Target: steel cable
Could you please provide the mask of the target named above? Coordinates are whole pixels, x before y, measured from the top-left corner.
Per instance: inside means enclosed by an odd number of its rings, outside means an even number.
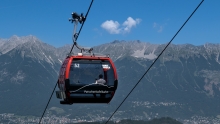
[[[76,36],[75,42],[76,42],[81,31],[85,21],[83,21],[83,22],[78,33],[77,34],[77,38]],[[89,7],[87,12],[85,16],[85,20],[86,19],[92,5],[93,1],[94,0],[92,0]],[[74,43],[71,49],[70,52],[71,53],[73,49],[75,44]]]
[[[57,85],[57,83],[56,83],[54,88],[48,101],[43,113],[39,121],[39,124],[41,123],[43,117],[50,102],[52,97]],[[89,7],[85,17],[86,18],[89,12],[93,2],[93,0],[92,0]],[[80,29],[77,37],[76,36],[76,41],[80,33],[85,21],[83,21],[83,22]],[[74,46],[74,43],[73,45],[70,52],[71,53]]]
[[[168,43],[162,51],[150,66],[138,81],[128,94],[119,105],[109,118],[106,122],[105,124],[107,124],[110,120],[112,117],[117,111],[128,97],[133,91],[140,82],[148,72],[158,59],[163,53],[173,40],[185,25],[192,16],[200,6],[203,2],[205,0],[202,0],[196,8],[191,14],[188,18],[176,33],[173,37]]]

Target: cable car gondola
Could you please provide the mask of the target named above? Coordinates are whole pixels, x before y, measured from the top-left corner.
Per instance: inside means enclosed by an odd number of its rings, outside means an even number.
[[[77,55],[68,56],[65,60],[60,70],[59,78],[58,82],[58,86],[60,90],[56,92],[58,98],[64,99],[65,100],[60,102],[61,104],[82,103],[109,103],[113,97],[116,90],[118,81],[117,80],[117,76],[116,69],[111,59],[107,56],[95,56],[83,55],[80,53],[81,54]],[[102,77],[105,82],[106,83],[100,83],[98,82]]]
[[[94,49],[90,48],[88,49],[79,47],[76,42],[78,36],[76,32],[77,21],[81,23],[86,20],[81,13],[81,16],[75,13],[72,13],[72,19],[69,21],[75,22],[73,39],[74,43],[72,48],[75,46],[82,51],[77,54],[72,54],[72,49],[70,53],[66,58],[63,63],[61,67],[57,83],[58,83],[59,91],[56,91],[56,96],[60,99],[64,99],[59,103],[62,104],[85,103],[109,103],[113,97],[118,85],[117,74],[116,69],[113,62],[109,56],[110,55],[105,55],[95,54],[91,52]]]

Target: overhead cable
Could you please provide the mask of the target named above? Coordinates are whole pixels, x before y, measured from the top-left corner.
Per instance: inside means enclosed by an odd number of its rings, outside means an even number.
[[[172,38],[165,47],[155,60],[153,62],[150,66],[138,81],[128,94],[122,101],[116,109],[109,118],[106,122],[105,124],[107,124],[113,116],[125,101],[128,97],[133,91],[140,82],[148,72],[155,63],[160,57],[167,48],[178,34],[185,25],[189,20],[192,16],[197,10],[203,2],[205,0],[202,0],[199,4],[195,9],[184,23]]]
[[[54,92],[57,86],[57,83],[56,83],[50,97],[45,108],[43,113],[39,121],[39,124],[41,123],[42,119],[43,118],[47,108],[50,102]],[[92,0],[89,7],[87,12],[85,16],[85,19],[87,17],[93,2],[93,0]],[[81,31],[85,21],[83,21],[83,22],[80,29],[77,37],[76,36],[76,41]],[[70,52],[71,53],[74,46],[74,43]]]

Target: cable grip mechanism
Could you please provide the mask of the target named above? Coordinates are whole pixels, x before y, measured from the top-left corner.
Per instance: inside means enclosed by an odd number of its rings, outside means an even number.
[[[69,18],[69,21],[71,21],[71,23],[74,23],[74,27],[72,39],[73,41],[73,45],[72,49],[75,45],[81,52],[81,53],[86,51],[92,54],[91,51],[92,53],[93,48],[85,48],[78,46],[78,45],[76,41],[78,37],[78,33],[76,32],[77,30],[78,21],[81,25],[82,24],[85,22],[86,18],[85,15],[84,17],[82,12],[81,15],[80,15],[75,12],[74,12],[70,15],[72,15],[72,18]]]

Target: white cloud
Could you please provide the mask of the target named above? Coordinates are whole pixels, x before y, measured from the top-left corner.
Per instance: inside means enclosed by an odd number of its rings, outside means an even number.
[[[120,33],[120,29],[119,28],[120,24],[116,21],[110,20],[109,22],[108,20],[106,21],[103,23],[102,23],[101,27],[105,29],[111,34],[119,34]]]
[[[162,32],[163,30],[163,26],[160,26],[158,32]]]
[[[132,17],[128,17],[126,21],[123,23],[124,29],[123,29],[125,33],[128,32],[130,32],[131,28],[136,26],[136,25],[140,23],[141,19],[139,19],[139,18],[134,20]]]
[[[158,24],[154,22],[153,24],[153,28],[155,28],[159,25]]]
[[[164,27],[164,26],[157,24],[159,23],[154,22],[153,24],[153,28],[157,30],[158,33],[159,31],[159,33],[163,31]]]
[[[125,20],[121,27],[120,28],[120,24],[116,21],[110,20],[108,20],[103,23],[102,23],[101,27],[108,31],[110,34],[117,34],[124,33],[128,33],[130,32],[132,27],[137,27],[135,26],[141,22],[141,19],[138,18],[134,20],[132,17],[128,17],[126,21]]]

